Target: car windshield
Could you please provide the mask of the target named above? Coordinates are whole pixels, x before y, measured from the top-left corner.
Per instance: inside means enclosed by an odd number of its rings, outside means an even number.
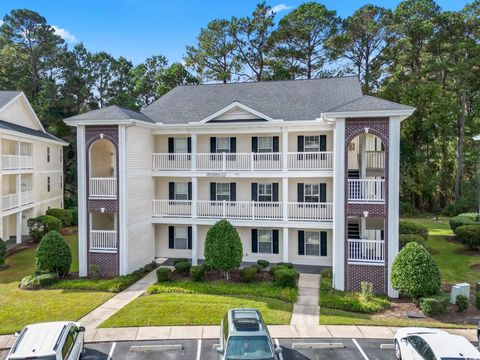
[[[37,356],[19,357],[14,357],[11,359],[16,360],[56,360],[56,356],[54,355],[50,355],[52,356]]]
[[[226,356],[227,360],[247,359],[256,360],[273,360],[274,356],[268,339],[266,336],[231,336],[228,341],[226,352]]]

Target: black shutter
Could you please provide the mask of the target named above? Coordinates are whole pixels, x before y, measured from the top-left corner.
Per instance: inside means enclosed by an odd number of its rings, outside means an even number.
[[[324,203],[326,202],[326,183],[320,183],[319,194],[319,202]]]
[[[252,201],[258,201],[258,192],[257,194],[258,188],[258,184],[256,183],[252,183],[251,186],[251,197]]]
[[[174,200],[175,198],[175,183],[173,182],[169,182],[169,200]]]
[[[327,232],[322,231],[321,233],[320,231],[320,255],[323,256],[327,256]]]
[[[251,244],[252,250],[251,248],[252,253],[257,253],[258,251],[258,244],[257,229],[252,229],[251,232]]]
[[[279,254],[279,230],[272,230],[272,240],[273,250],[273,254]]]
[[[169,137],[168,140],[168,153],[174,153],[174,139],[173,137]]]
[[[169,249],[173,249],[175,248],[174,243],[174,226],[169,226],[168,231],[169,235]]]
[[[210,185],[210,199],[211,201],[215,201],[216,199],[216,184],[215,182],[211,182]]]
[[[232,153],[236,153],[236,137],[231,137],[230,140],[230,152]]]
[[[236,201],[236,183],[230,183],[230,201]]]
[[[190,154],[192,151],[191,137],[188,137],[187,140],[187,152]]]
[[[192,249],[192,228],[193,227],[189,226],[187,232],[188,230],[188,249]]]
[[[304,202],[304,184],[302,183],[298,183],[297,186],[297,202]],[[285,199],[284,200],[285,202]]]
[[[302,230],[298,231],[298,255],[304,255],[305,253],[305,246],[304,231],[300,231]]]
[[[297,139],[297,151],[300,152],[304,152],[304,136],[298,136]]]
[[[278,153],[279,151],[279,137],[277,136],[273,136],[273,151],[274,153]]]
[[[252,151],[253,153],[257,153],[258,151],[258,137],[252,137]]]
[[[325,135],[320,135],[320,151],[322,152],[327,151],[327,136]]]
[[[279,190],[279,184],[277,183],[273,183],[272,186],[272,201],[274,202],[278,202],[279,200],[278,192]]]
[[[188,182],[188,200],[192,200],[192,182]]]
[[[212,153],[216,153],[216,137],[210,137],[210,152]]]

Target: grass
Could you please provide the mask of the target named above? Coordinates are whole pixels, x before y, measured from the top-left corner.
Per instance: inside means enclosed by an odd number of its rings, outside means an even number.
[[[259,310],[268,324],[289,324],[293,304],[274,299],[257,297],[238,297],[193,294],[163,293],[140,297],[123,308],[103,323],[101,327],[159,326],[178,325],[218,325],[226,311],[231,308],[242,307],[255,308]]]
[[[154,284],[146,291],[150,294],[167,293],[200,294],[238,296],[250,296],[270,298],[292,303],[296,302],[297,296],[297,289],[293,288],[283,288],[276,286],[271,282],[241,283],[230,283],[225,281],[203,282],[196,282],[179,280],[170,282]]]

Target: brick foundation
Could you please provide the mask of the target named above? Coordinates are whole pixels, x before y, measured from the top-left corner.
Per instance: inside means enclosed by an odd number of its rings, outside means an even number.
[[[375,293],[382,294],[386,292],[386,274],[384,266],[358,265],[348,265],[348,272],[347,276],[348,280],[348,290],[355,291],[361,291],[361,282],[364,281],[369,282],[373,284],[373,290]]]
[[[113,277],[118,275],[119,263],[118,254],[112,253],[99,253],[89,252],[88,258],[89,270],[89,276],[90,274],[90,265],[97,265],[100,269],[100,277]]]

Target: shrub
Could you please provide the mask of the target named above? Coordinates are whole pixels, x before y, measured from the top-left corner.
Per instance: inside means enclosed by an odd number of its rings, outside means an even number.
[[[399,226],[399,234],[413,234],[421,236],[426,242],[428,239],[428,228],[424,225],[409,221],[401,220],[400,219]]]
[[[257,273],[258,273],[258,271],[257,267],[253,266],[249,266],[251,267],[246,267],[240,270],[240,275],[243,281],[247,283],[254,281]]]
[[[158,282],[163,282],[170,281],[172,272],[170,268],[162,267],[160,268],[158,268],[156,272]]]
[[[4,264],[5,262],[6,250],[6,245],[3,239],[1,237],[0,239],[0,266]]]
[[[469,196],[463,196],[453,202],[445,207],[441,212],[442,215],[451,217],[456,215],[474,210],[476,205],[476,201],[475,197]]]
[[[415,299],[426,296],[436,294],[440,290],[441,282],[440,273],[436,264],[432,257],[423,246],[414,242],[406,245],[398,254],[393,263],[391,274],[391,281],[393,288],[397,290],[401,293],[409,296]]]
[[[175,266],[175,271],[180,274],[183,275],[187,275],[191,272],[190,271],[191,266],[189,262],[185,261],[183,262],[178,262]]]
[[[59,280],[59,277],[57,273],[47,273],[43,274],[37,275],[38,283],[41,288],[46,287],[55,283]]]
[[[475,307],[478,309],[480,309],[480,292],[476,292],[475,297]]]
[[[276,265],[282,266],[286,268],[293,269],[294,267],[294,265],[293,264],[288,262],[288,263],[285,262],[281,262]]]
[[[35,290],[40,288],[40,283],[39,285],[38,277],[34,274],[32,275],[30,275],[23,277],[19,285],[20,288],[26,290]]]
[[[29,229],[29,233],[32,237],[34,241],[38,243],[48,232],[53,231],[61,231],[61,221],[55,217],[47,215],[42,215],[35,218],[28,219],[27,224]]]
[[[474,221],[479,221],[479,214],[475,212],[469,212],[465,213],[461,213],[457,215],[459,216],[464,217],[467,217]]]
[[[262,270],[263,269],[267,268],[270,264],[269,261],[265,260],[259,260],[258,259],[257,264],[261,266]]]
[[[273,276],[275,272],[279,269],[288,269],[285,266],[277,264],[270,266],[270,274]]]
[[[467,296],[463,295],[458,295],[456,298],[456,304],[458,308],[458,312],[464,312],[469,306],[469,300]]]
[[[43,271],[54,272],[61,276],[68,274],[72,260],[71,252],[69,247],[60,233],[56,231],[51,231],[42,238],[36,252],[35,257],[36,267],[37,271]]]
[[[205,267],[202,265],[198,265],[200,266],[191,266],[190,270],[190,274],[192,278],[193,281],[202,281],[204,277],[205,273]]]
[[[89,274],[91,278],[95,280],[101,277],[101,272],[100,268],[98,264],[91,264],[89,267]]]
[[[275,285],[282,287],[286,287],[295,288],[297,284],[296,279],[297,281],[297,273],[295,270],[286,268],[280,268],[275,271],[274,276],[274,281]]]
[[[373,284],[370,282],[362,281],[360,285],[361,287],[361,295],[364,300],[368,301],[372,299],[373,295]]]
[[[473,217],[460,215],[458,216],[452,217],[449,221],[450,227],[455,233],[456,228],[461,226],[468,225],[479,225],[479,224],[476,220],[476,218],[471,218]]]
[[[454,232],[458,240],[468,248],[473,249],[477,248],[480,244],[480,225],[464,225],[456,228]]]
[[[173,266],[175,266],[179,263],[184,262],[188,262],[190,261],[186,258],[175,258],[177,259],[173,259]]]
[[[407,244],[411,242],[414,242],[418,243],[422,245],[425,243],[425,239],[422,236],[414,234],[400,234],[399,237],[399,248],[401,249]]]
[[[439,315],[443,313],[447,310],[449,303],[449,297],[444,294],[440,294],[440,295],[429,297],[422,298],[420,301],[420,308],[424,315],[429,316],[434,316]]]
[[[333,272],[331,268],[325,268],[320,271],[321,278],[327,278],[332,279],[333,277]]]
[[[61,221],[62,227],[64,227],[71,226],[73,217],[71,212],[69,210],[57,208],[51,208],[46,211],[46,215],[52,216],[55,217]]]
[[[253,267],[257,269],[257,272],[259,272],[263,270],[263,267],[260,265],[256,263],[254,264],[252,264],[251,267]]]
[[[73,226],[77,226],[78,224],[78,208],[74,207],[67,209],[71,212],[72,216],[72,224]]]
[[[243,246],[237,231],[227,220],[223,219],[211,226],[206,235],[204,252],[206,265],[208,266],[222,271],[222,274],[228,281],[229,277],[229,271],[239,267],[243,256]]]

